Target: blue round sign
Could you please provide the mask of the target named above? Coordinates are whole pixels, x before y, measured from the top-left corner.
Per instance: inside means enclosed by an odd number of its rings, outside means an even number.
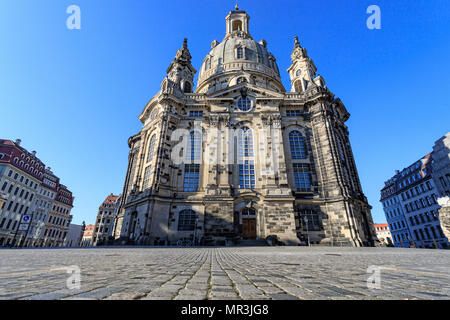
[[[23,218],[23,222],[24,221],[26,222],[30,220],[30,216],[24,216]]]

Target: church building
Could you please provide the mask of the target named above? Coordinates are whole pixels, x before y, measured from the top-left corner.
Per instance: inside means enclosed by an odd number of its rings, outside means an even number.
[[[139,117],[143,125],[141,131],[128,139],[130,151],[121,204],[114,225],[114,236],[118,244],[155,245],[175,245],[180,242],[201,245],[231,245],[262,241],[269,237],[290,245],[310,244],[334,246],[373,246],[377,240],[368,202],[362,190],[349,139],[349,131],[345,123],[350,117],[343,103],[330,92],[311,58],[295,36],[291,67],[287,68],[291,87],[286,90],[282,83],[276,60],[269,50],[265,40],[255,41],[249,33],[249,15],[237,7],[226,16],[226,34],[221,42],[213,40],[210,50],[198,72],[198,80],[195,87],[194,76],[197,72],[191,64],[191,58],[186,39],[168,68],[160,90],[146,105]]]

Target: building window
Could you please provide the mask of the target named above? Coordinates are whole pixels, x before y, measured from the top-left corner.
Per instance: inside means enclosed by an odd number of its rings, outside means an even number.
[[[148,162],[150,162],[153,158],[155,143],[156,139],[156,135],[154,134],[151,138],[149,142],[148,150],[147,161]]]
[[[289,117],[296,117],[301,116],[302,113],[301,110],[297,109],[293,110],[286,110],[286,116]]]
[[[254,189],[255,187],[255,176],[254,165],[252,160],[246,160],[242,163],[244,164],[239,164],[239,185],[240,189]]]
[[[303,91],[301,80],[297,80],[294,84],[294,86],[295,92],[300,93]]]
[[[189,117],[194,117],[199,118],[203,117],[203,111],[190,111],[189,113]]]
[[[251,108],[251,104],[250,100],[246,97],[244,98],[240,98],[238,101],[237,106],[239,110],[244,111],[249,111]]]
[[[199,179],[200,165],[198,164],[185,164],[184,167],[184,191],[187,192],[196,192],[198,189],[199,183]]]
[[[241,159],[244,157],[252,157],[254,156],[253,149],[253,139],[252,130],[247,127],[243,127],[239,132],[239,155]]]
[[[308,164],[304,164],[294,163],[293,166],[293,170],[294,180],[295,186],[298,191],[310,191],[311,187],[310,171],[310,167]]]
[[[201,135],[199,132],[193,131],[190,133],[188,145],[187,147],[186,160],[190,160],[194,163],[194,160],[200,160],[201,151],[202,143],[201,139]]]
[[[196,213],[193,210],[189,209],[185,209],[187,210],[183,210],[179,213],[178,230],[179,231],[193,231],[195,228],[196,217]]]
[[[304,139],[301,133],[300,132],[295,130],[289,133],[289,139],[291,154],[291,158],[294,159],[306,159],[307,154],[306,151]]]
[[[318,231],[322,230],[322,226],[320,217],[318,212],[313,211],[313,210],[306,209],[304,210],[300,210],[299,213],[299,219],[302,226],[303,231]]]
[[[245,77],[239,77],[237,80],[237,84],[244,83],[248,82],[247,81]]]
[[[151,170],[151,166],[149,166],[145,168],[144,178],[143,185],[143,189],[147,189],[149,185]]]
[[[190,82],[186,81],[184,83],[184,93],[192,93],[192,86]]]
[[[237,59],[243,59],[244,57],[244,52],[242,47],[238,47],[237,50]]]

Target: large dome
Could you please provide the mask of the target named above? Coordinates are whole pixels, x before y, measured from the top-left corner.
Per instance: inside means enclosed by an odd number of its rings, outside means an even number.
[[[249,16],[243,10],[232,10],[226,18],[227,24],[227,34],[221,43],[215,40],[211,45],[212,48],[210,52],[205,58],[199,72],[197,92],[203,92],[207,91],[206,85],[220,77],[227,75],[231,75],[241,72],[246,72],[249,74],[258,74],[276,82],[279,89],[283,90],[278,67],[274,56],[267,50],[266,41],[255,42],[250,35],[248,29]]]

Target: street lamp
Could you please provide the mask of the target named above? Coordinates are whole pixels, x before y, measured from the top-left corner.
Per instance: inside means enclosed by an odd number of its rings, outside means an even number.
[[[308,226],[308,219],[305,215],[304,221],[305,220],[306,229],[307,235],[308,246],[310,246],[309,234],[308,229],[309,229]]]

